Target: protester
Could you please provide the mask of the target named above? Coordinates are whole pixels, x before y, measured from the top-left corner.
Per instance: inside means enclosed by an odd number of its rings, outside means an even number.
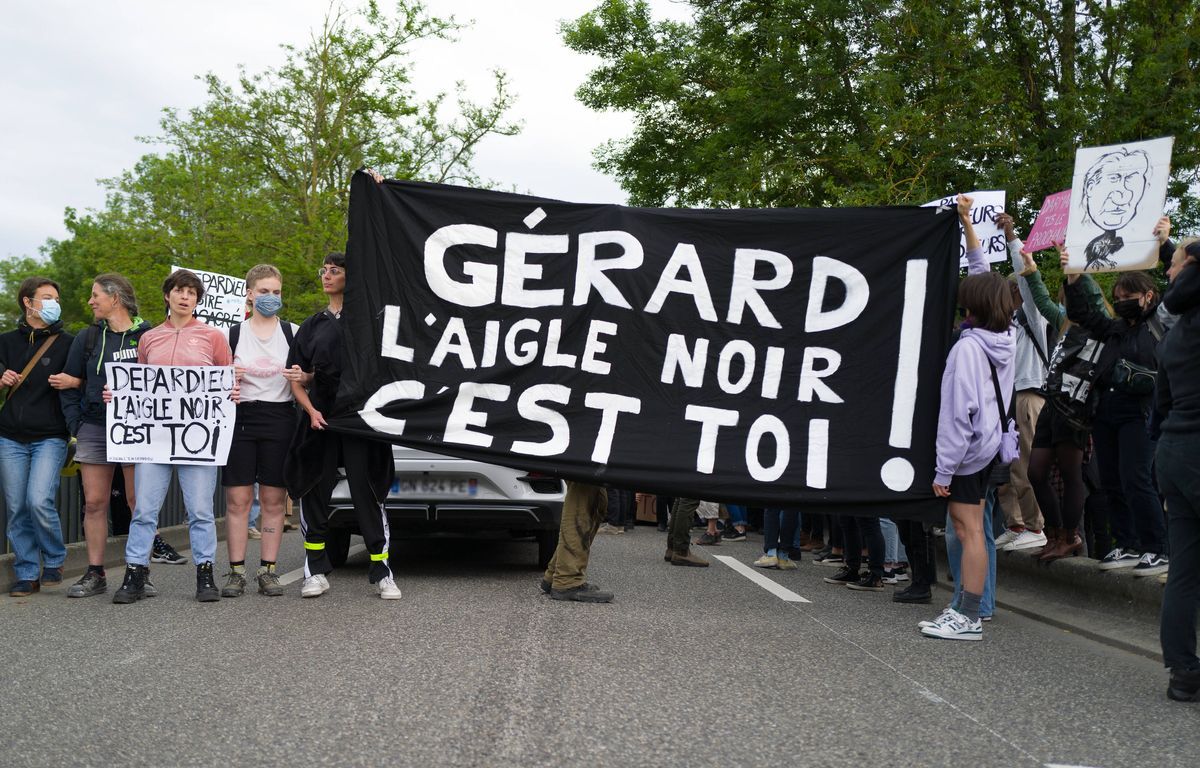
[[[196,601],[212,603],[221,599],[212,575],[217,540],[213,506],[218,467],[210,465],[183,465],[143,463],[136,466],[136,501],[125,552],[126,570],[122,585],[114,595],[113,602],[119,604],[135,603],[145,597],[145,580],[159,514],[173,475],[177,476],[188,514],[190,543],[196,566]],[[220,330],[207,325],[196,318],[194,312],[205,293],[203,282],[191,271],[180,268],[168,276],[161,287],[169,316],[163,323],[144,333],[137,347],[137,362],[141,364],[171,366],[227,366],[233,364],[229,346]]]
[[[260,557],[256,578],[259,594],[278,597],[284,593],[275,569],[283,531],[286,496],[284,465],[296,418],[295,401],[290,382],[283,374],[297,327],[278,318],[282,305],[282,276],[276,266],[261,264],[250,269],[245,278],[248,299],[253,302],[253,315],[227,333],[240,389],[233,440],[221,480],[226,492],[226,533],[230,569],[221,597],[239,597],[246,591],[245,558],[247,539],[251,534],[250,506],[260,504],[262,525]]]
[[[86,573],[67,591],[68,597],[79,598],[102,594],[108,590],[103,558],[109,530],[109,514],[115,465],[107,460],[106,408],[102,395],[106,384],[107,364],[113,362],[136,362],[139,339],[152,326],[140,317],[132,285],[123,275],[105,272],[95,278],[88,303],[96,322],[77,336],[72,343],[60,382],[60,399],[68,430],[76,439],[76,460],[79,464],[83,497],[83,527],[89,564]],[[156,562],[186,562],[167,542],[155,539],[153,553]],[[122,465],[126,498],[132,508],[136,501],[133,464]],[[143,575],[146,597],[158,594],[149,579],[148,570]]]
[[[332,493],[339,480],[338,466],[344,467],[358,526],[370,555],[369,583],[376,585],[380,598],[395,601],[403,597],[388,563],[390,534],[384,503],[394,470],[390,444],[326,431],[325,414],[332,410],[342,372],[344,343],[341,326],[347,268],[344,253],[329,253],[318,273],[329,306],[306,319],[297,330],[283,375],[289,380],[293,395],[303,411],[298,420],[285,464],[286,484],[293,498],[301,498],[301,524],[305,539],[305,580],[300,591],[303,598],[316,598],[331,589],[327,576],[334,569],[324,549]]]
[[[855,591],[883,591],[884,565],[886,554],[886,545],[878,518],[841,515],[839,521],[842,535],[844,566],[831,576],[823,579],[826,583],[846,586]],[[868,569],[861,571],[862,553],[864,544],[867,550]]]
[[[61,408],[59,395],[51,379],[63,371],[73,337],[62,330],[58,283],[42,276],[23,279],[16,294],[21,316],[16,329],[0,336],[0,385],[5,399],[0,406],[0,475],[7,513],[7,535],[12,547],[15,579],[8,592],[12,597],[24,597],[43,587],[62,584],[62,569],[66,555],[57,503],[60,470],[67,455],[69,435]]]
[[[799,526],[799,511],[795,508],[768,507],[764,511],[763,524],[763,555],[754,562],[755,567],[784,570],[795,570],[797,566],[792,556],[793,545]]]
[[[743,505],[725,504],[728,515],[728,523],[721,535],[722,540],[732,542],[745,541],[747,529],[747,508]]]
[[[720,515],[720,506],[717,502],[701,501],[698,506],[696,514],[705,524],[706,531],[693,543],[704,546],[715,546],[720,544],[722,536],[718,526]]]
[[[1156,454],[1158,486],[1166,500],[1172,561],[1163,598],[1160,633],[1164,662],[1170,670],[1168,697],[1182,701],[1200,701],[1200,662],[1196,649],[1196,618],[1200,603],[1200,461],[1196,461],[1200,453],[1200,265],[1200,241],[1188,240],[1175,251],[1168,273],[1172,281],[1163,302],[1169,312],[1179,317],[1158,348],[1157,409],[1165,418]]]
[[[700,500],[676,497],[671,512],[668,542],[664,560],[676,566],[709,567],[708,561],[692,552],[691,547],[690,531],[693,519],[699,507]]]
[[[921,630],[925,636],[958,640],[982,640],[980,608],[988,567],[982,524],[987,483],[1001,445],[1001,416],[1008,411],[1007,403],[997,401],[997,393],[1013,393],[1014,334],[1011,329],[1012,316],[1017,308],[1007,281],[995,273],[977,270],[986,269],[979,242],[971,223],[971,199],[960,194],[957,207],[967,242],[967,256],[973,272],[963,279],[958,288],[958,303],[965,313],[960,338],[951,349],[943,376],[936,446],[936,472],[932,489],[938,497],[947,498],[949,517],[963,549],[960,579],[962,586],[961,598]]]
[[[634,492],[612,486],[606,486],[608,498],[607,503],[607,520],[599,527],[598,534],[621,534],[633,531],[635,527],[636,517],[636,506]]]
[[[893,602],[921,604],[932,602],[932,587],[937,581],[936,551],[930,525],[920,520],[900,520],[898,524],[900,537],[905,547],[911,569],[911,582],[905,589],[895,591],[892,596]]]
[[[1112,320],[1089,304],[1082,285],[1091,280],[1089,275],[1067,274],[1067,316],[1086,330],[1093,341],[1103,345],[1098,354],[1099,375],[1093,386],[1100,392],[1091,429],[1100,475],[1109,503],[1109,511],[1118,546],[1101,560],[1100,569],[1133,568],[1134,575],[1151,576],[1168,570],[1166,532],[1162,506],[1155,491],[1151,475],[1153,459],[1147,425],[1153,399],[1157,344],[1163,329],[1157,318],[1158,297],[1154,281],[1143,272],[1123,272],[1113,286],[1113,305],[1117,318]],[[1061,258],[1065,269],[1068,257],[1064,249]]]
[[[608,603],[614,599],[613,593],[602,591],[586,581],[586,573],[590,558],[590,550],[600,524],[607,511],[608,495],[603,487],[567,480],[567,490],[564,502],[557,546],[540,583],[541,591],[557,601]]]

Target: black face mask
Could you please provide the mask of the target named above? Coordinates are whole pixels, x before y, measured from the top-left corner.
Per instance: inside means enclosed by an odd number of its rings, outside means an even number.
[[[1127,320],[1134,320],[1139,318],[1143,315],[1143,310],[1139,299],[1126,299],[1115,302],[1113,306],[1115,313],[1120,317]]]

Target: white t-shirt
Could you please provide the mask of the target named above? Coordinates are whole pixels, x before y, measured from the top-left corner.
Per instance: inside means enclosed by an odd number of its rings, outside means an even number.
[[[280,325],[276,326],[275,332],[269,340],[264,341],[256,336],[249,321],[244,321],[239,332],[238,347],[233,352],[235,366],[243,366],[245,370],[240,386],[240,402],[290,402],[294,400],[289,381],[282,376],[289,351],[288,343]],[[293,336],[298,327],[292,323]],[[228,340],[229,329],[223,329]]]

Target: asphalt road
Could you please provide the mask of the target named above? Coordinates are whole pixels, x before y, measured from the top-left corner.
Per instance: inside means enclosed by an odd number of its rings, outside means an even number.
[[[397,541],[392,558],[404,599],[383,602],[366,583],[367,558],[361,552],[333,576],[330,594],[302,601],[297,579],[283,598],[245,597],[213,604],[195,604],[193,567],[155,565],[151,573],[163,596],[130,606],[114,606],[107,597],[67,600],[61,587],[23,599],[0,597],[0,765],[130,765],[779,766],[1195,766],[1200,758],[1200,706],[1167,701],[1163,668],[1153,661],[1001,609],[978,644],[922,639],[914,625],[942,607],[894,605],[888,593],[857,593],[820,582],[831,571],[806,561],[794,572],[766,572],[770,579],[811,602],[785,601],[720,561],[705,569],[672,567],[661,560],[666,535],[641,526],[632,534],[598,538],[589,579],[618,594],[613,605],[560,604],[539,594],[533,543],[426,540]],[[755,537],[703,551],[749,564],[760,551]],[[301,567],[299,534],[287,533],[282,571]],[[120,575],[110,571],[110,595]]]

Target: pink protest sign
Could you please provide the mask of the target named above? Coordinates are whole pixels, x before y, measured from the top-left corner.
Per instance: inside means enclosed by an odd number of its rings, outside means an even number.
[[[1047,196],[1025,243],[1025,251],[1034,252],[1050,248],[1055,244],[1065,240],[1068,223],[1071,200],[1071,190],[1069,189]]]

